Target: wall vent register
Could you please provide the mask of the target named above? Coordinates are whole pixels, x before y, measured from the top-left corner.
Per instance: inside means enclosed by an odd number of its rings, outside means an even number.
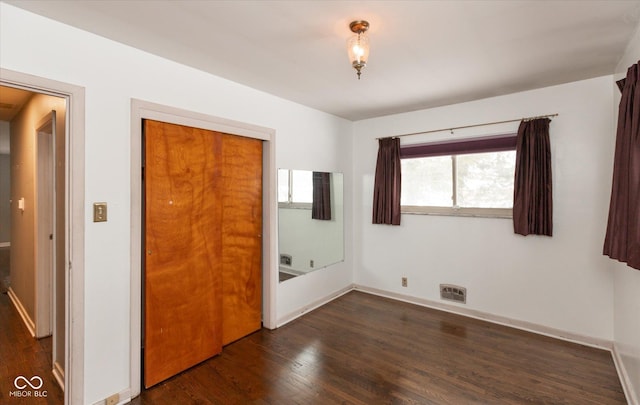
[[[290,266],[292,265],[292,256],[290,255],[284,254],[280,254],[280,263],[281,265]]]
[[[466,303],[466,288],[454,285],[448,284],[440,284],[440,295],[441,299],[454,301],[461,303]]]

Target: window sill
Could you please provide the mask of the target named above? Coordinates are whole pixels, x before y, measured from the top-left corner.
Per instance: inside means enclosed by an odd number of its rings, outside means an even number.
[[[300,209],[311,210],[312,208],[312,203],[295,203],[279,202],[278,204],[278,208],[293,209]]]
[[[512,208],[472,208],[450,207],[437,207],[415,206],[401,206],[401,214],[420,215],[454,216],[461,217],[474,217],[493,218],[512,219]]]

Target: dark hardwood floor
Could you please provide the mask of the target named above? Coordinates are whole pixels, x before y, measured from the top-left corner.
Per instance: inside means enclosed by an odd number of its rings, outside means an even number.
[[[291,274],[280,271],[279,274],[279,282],[282,282],[296,277],[296,275]]]
[[[0,294],[0,404],[64,404],[64,395],[62,390],[54,379],[52,371],[52,338],[36,339],[31,336],[5,291]],[[42,379],[42,387],[36,390],[29,387],[23,390],[16,389],[14,382],[19,375],[31,381],[35,385],[38,381],[32,379],[37,376]],[[24,380],[18,380],[18,386],[24,386]],[[15,396],[16,391],[22,392],[24,396]]]
[[[133,404],[461,404],[626,404],[625,398],[609,352],[575,344],[506,327],[358,292],[351,292],[273,332],[264,329],[225,347],[222,354],[143,392]]]

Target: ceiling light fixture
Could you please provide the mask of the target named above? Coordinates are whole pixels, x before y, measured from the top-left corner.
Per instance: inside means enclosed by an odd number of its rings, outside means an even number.
[[[350,61],[353,67],[357,72],[358,79],[360,79],[362,67],[364,68],[369,58],[369,40],[365,33],[369,28],[369,22],[362,20],[358,20],[350,23],[349,27],[352,32],[356,34],[349,38],[347,42],[347,47]]]

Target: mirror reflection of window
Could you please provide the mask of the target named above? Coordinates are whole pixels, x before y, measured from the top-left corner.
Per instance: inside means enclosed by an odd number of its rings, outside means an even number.
[[[292,202],[297,203],[311,203],[313,199],[312,172],[310,171],[292,170],[291,186],[291,190]]]
[[[290,170],[284,169],[278,169],[278,203],[285,203],[289,201],[289,176]]]
[[[312,211],[313,207],[313,171],[278,169],[278,220],[279,232],[278,243],[279,249],[280,281],[285,281],[334,264],[344,260],[343,181],[343,175],[339,173],[331,173],[326,182],[330,188],[327,193],[332,215],[324,220],[313,219]]]
[[[278,203],[312,203],[313,199],[312,171],[279,169],[278,172]]]

